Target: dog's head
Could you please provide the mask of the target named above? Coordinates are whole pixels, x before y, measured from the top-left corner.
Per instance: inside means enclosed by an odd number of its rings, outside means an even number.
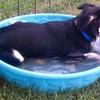
[[[85,3],[85,4],[82,5],[77,8],[83,11],[76,17],[74,22],[77,27],[77,28],[86,33],[91,37],[92,41],[95,41],[96,39],[100,34],[100,7],[90,4]]]

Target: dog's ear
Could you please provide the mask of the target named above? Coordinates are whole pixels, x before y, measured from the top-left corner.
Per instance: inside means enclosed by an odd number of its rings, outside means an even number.
[[[80,6],[76,8],[80,9],[87,9],[89,7],[95,7],[95,5],[86,3],[85,3]]]

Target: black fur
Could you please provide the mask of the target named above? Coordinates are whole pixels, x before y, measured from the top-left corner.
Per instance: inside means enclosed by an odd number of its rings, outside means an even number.
[[[11,50],[13,49],[18,50],[21,54],[23,56],[27,58],[33,57],[34,58],[41,58],[54,57],[67,58],[70,53],[74,53],[79,52],[83,54],[89,52],[91,49],[91,43],[93,41],[95,41],[97,36],[99,35],[98,30],[99,25],[100,27],[100,8],[94,5],[86,4],[84,4],[80,6],[79,9],[82,9],[82,12],[76,17],[68,21],[59,21],[49,22],[42,24],[31,23],[27,22],[28,23],[18,22],[16,23],[8,26],[6,27],[0,28],[0,59],[10,64],[15,65],[19,64],[19,63],[11,54]],[[82,31],[86,32],[91,38],[92,39],[90,43],[90,41],[87,40],[82,33]],[[94,16],[94,19],[89,22],[90,18],[90,16]]]

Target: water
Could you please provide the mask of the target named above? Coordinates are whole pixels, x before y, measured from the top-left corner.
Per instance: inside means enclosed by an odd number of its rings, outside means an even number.
[[[100,61],[94,60],[93,59],[89,60],[85,59],[86,60],[68,60],[63,62],[58,59],[32,59],[27,61],[21,66],[19,66],[20,68],[31,71],[36,72],[47,73],[60,74],[64,74],[73,73],[80,72],[95,68],[96,67],[100,66]]]

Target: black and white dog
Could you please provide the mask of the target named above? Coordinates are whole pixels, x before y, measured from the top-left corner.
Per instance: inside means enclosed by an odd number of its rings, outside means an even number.
[[[80,56],[91,58],[91,57],[96,55],[97,56],[95,53],[90,53],[93,47],[94,47],[95,50],[95,47],[98,48],[94,45],[99,41],[100,35],[100,7],[90,4],[86,4],[88,3],[81,5],[81,6],[77,8],[82,10],[82,11],[79,15],[72,19],[67,21],[59,21],[49,22],[42,24],[31,23],[27,22],[25,23],[21,22],[17,22],[11,25],[1,28],[0,29],[0,59],[10,64],[15,65],[21,64],[25,59],[26,58],[32,58],[30,57],[37,58],[45,58],[58,57],[62,59],[68,58],[67,57],[71,54],[77,53],[75,54],[83,54]],[[76,57],[78,56],[80,55],[76,55]]]

